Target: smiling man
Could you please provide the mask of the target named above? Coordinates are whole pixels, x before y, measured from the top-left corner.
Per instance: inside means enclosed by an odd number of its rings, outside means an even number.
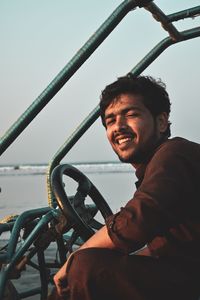
[[[169,120],[170,108],[170,103],[168,94],[163,83],[152,78],[141,76],[136,78],[130,75],[121,78],[106,87],[101,96],[100,106],[102,122],[105,127],[108,139],[113,149],[122,162],[129,163],[135,168],[138,179],[136,183],[137,190],[130,201],[117,213],[108,218],[105,225],[73,254],[54,277],[57,289],[51,299],[90,300],[122,300],[197,300],[200,293],[199,283],[200,277],[200,196],[200,148],[198,144],[179,137],[169,139],[170,133],[170,124]]]
[[[104,120],[108,139],[112,147],[122,162],[127,162],[133,164],[141,163],[148,155],[150,151],[154,148],[158,141],[160,141],[162,135],[168,125],[168,113],[163,112],[154,118],[150,112],[145,106],[142,101],[141,96],[128,94],[122,94],[106,108]]]

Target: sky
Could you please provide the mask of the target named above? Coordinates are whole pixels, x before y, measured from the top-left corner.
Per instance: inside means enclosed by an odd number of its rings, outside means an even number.
[[[2,136],[5,132],[29,106],[68,62],[80,48],[122,1],[112,0],[107,1],[87,0],[72,1],[66,0],[0,0],[0,35],[1,41],[0,54],[0,106],[0,135]],[[106,85],[114,81],[120,76],[127,74],[161,39],[168,35],[146,10],[138,8],[128,14],[104,42],[24,131],[1,157],[0,164],[41,163],[48,163],[59,148],[79,124],[98,103],[100,94]],[[195,141],[200,142],[199,130],[200,126],[199,71],[200,37],[170,47],[149,67],[142,74],[160,78],[166,83],[172,104],[172,111],[170,119],[172,123],[172,136],[182,136]],[[104,129],[98,119],[95,124],[81,139],[64,160],[69,162],[102,161],[117,161],[116,157],[107,141]],[[158,0],[154,2],[167,14],[190,7],[200,5],[200,0],[183,0],[179,1],[167,0]],[[200,26],[200,18],[184,20],[175,23],[178,29],[182,30],[193,27]]]

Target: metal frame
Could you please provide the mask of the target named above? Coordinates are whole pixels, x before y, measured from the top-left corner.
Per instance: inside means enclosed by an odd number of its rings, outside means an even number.
[[[0,155],[5,151],[37,115],[56,94],[90,56],[127,14],[129,12],[137,7],[143,7],[152,14],[155,19],[160,22],[163,28],[168,32],[169,36],[157,44],[130,72],[132,74],[136,76],[140,74],[166,49],[170,46],[177,43],[198,37],[200,36],[200,27],[194,28],[181,32],[180,33],[172,23],[185,18],[194,17],[200,14],[200,6],[181,11],[170,15],[165,15],[155,3],[151,0],[124,0],[89,40],[83,46],[32,104],[10,128],[0,140]],[[0,273],[0,299],[3,299],[5,285],[10,275],[19,263],[26,263],[23,257],[34,243],[35,249],[25,256],[29,258],[36,254],[38,257],[38,267],[32,263],[32,266],[40,271],[41,287],[20,294],[21,299],[39,293],[44,300],[47,294],[48,281],[47,276],[44,271],[47,265],[45,261],[44,252],[46,245],[40,247],[37,243],[38,238],[40,237],[50,224],[54,228],[59,216],[59,211],[55,208],[56,204],[52,191],[50,182],[51,174],[53,170],[81,137],[95,121],[99,116],[99,107],[97,106],[86,118],[59,149],[54,156],[49,164],[47,175],[47,179],[49,203],[51,207],[41,208],[24,212],[15,221],[5,224],[0,224],[0,233],[7,231],[12,230],[8,245],[8,249],[6,253],[0,253],[0,263],[6,264]],[[25,239],[23,245],[17,247],[19,236],[21,229],[25,227],[32,222],[33,229]],[[63,236],[55,236],[58,245],[61,265],[65,260],[65,250],[63,246]],[[70,240],[71,232],[68,237]],[[58,268],[58,265],[53,266]]]

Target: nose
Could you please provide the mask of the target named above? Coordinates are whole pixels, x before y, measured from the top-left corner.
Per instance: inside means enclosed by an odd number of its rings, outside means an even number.
[[[126,118],[123,116],[117,116],[115,124],[115,131],[119,131],[127,128],[128,126]]]

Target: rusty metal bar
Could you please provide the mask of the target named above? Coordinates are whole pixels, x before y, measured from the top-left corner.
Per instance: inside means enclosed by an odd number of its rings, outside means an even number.
[[[154,2],[150,3],[146,6],[144,7],[147,11],[151,12],[152,15],[156,21],[160,22],[162,26],[169,34],[172,39],[172,40],[176,41],[181,40],[182,37],[180,33],[173,24],[170,23],[168,17],[163,12]]]

